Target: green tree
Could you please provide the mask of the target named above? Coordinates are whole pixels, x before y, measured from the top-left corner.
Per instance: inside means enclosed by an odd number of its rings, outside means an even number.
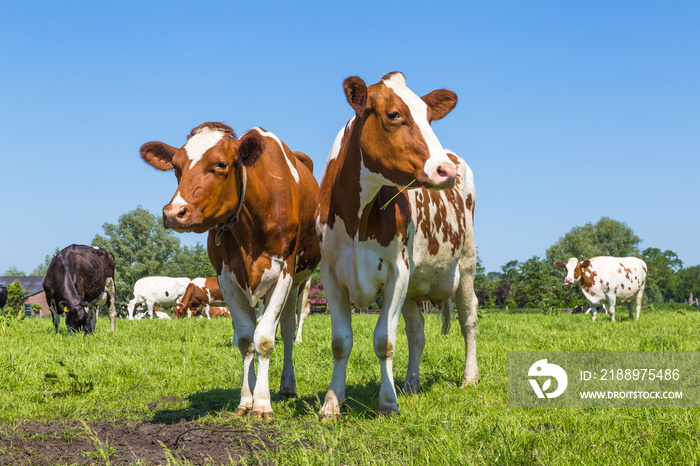
[[[657,248],[647,248],[642,253],[642,259],[647,263],[647,281],[645,292],[648,296],[649,300],[653,302],[661,300],[667,301],[675,298],[680,284],[680,278],[677,272],[682,268],[682,262],[675,252],[669,250],[663,251]]]
[[[161,219],[140,206],[120,216],[117,224],[103,223],[104,236],[98,234],[92,241],[92,245],[102,248],[113,253],[115,257],[115,280],[117,299],[121,301],[127,301],[133,290],[134,283],[142,277],[162,275],[169,276],[181,276],[179,266],[171,264],[181,252],[180,240],[175,237],[172,231],[167,230],[163,227]]]
[[[202,277],[211,277],[217,275],[209,259],[207,248],[198,243],[192,247],[184,246],[181,251],[174,259],[172,263],[172,269],[168,272],[173,276],[182,276],[191,278]]]
[[[16,266],[15,267],[14,265],[10,267],[5,271],[4,276],[9,276],[7,277],[16,276],[26,276],[26,273],[20,269]]]
[[[26,294],[20,281],[16,280],[7,286],[7,291],[8,295],[7,300],[5,311],[6,314],[17,316],[23,316],[23,313],[21,311],[21,306],[22,300]]]
[[[546,261],[537,256],[536,255],[524,262],[519,264],[519,281],[516,286],[516,301],[521,308],[538,308],[547,309],[557,304],[558,299],[557,292],[562,287],[562,281],[555,273],[554,268]]]
[[[552,264],[558,261],[566,262],[571,257],[575,257],[580,260],[589,259],[593,257],[606,255],[620,257],[639,255],[638,247],[641,240],[627,224],[603,216],[596,224],[588,223],[583,226],[574,227],[546,251],[547,261]]]
[[[675,300],[679,302],[683,302],[689,298],[691,294],[696,298],[700,297],[700,265],[681,269],[677,274],[679,283],[676,292]]]

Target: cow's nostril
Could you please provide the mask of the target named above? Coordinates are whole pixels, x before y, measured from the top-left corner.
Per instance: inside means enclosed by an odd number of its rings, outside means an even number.
[[[177,216],[180,219],[184,219],[187,214],[188,210],[185,206],[178,211]]]

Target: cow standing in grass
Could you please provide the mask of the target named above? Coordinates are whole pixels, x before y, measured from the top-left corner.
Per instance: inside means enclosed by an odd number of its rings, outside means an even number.
[[[570,258],[567,263],[557,262],[557,267],[566,268],[565,284],[579,283],[583,292],[591,307],[605,306],[613,321],[615,321],[615,304],[627,304],[631,320],[633,316],[633,303],[636,308],[636,314],[635,321],[639,319],[643,294],[646,281],[647,268],[644,261],[635,257],[618,258],[607,256],[600,256],[581,262],[574,258]],[[596,312],[593,313],[592,321],[596,319]]]
[[[383,294],[383,304],[374,333],[374,349],[380,363],[381,377],[379,413],[399,412],[393,377],[393,360],[399,316],[404,315],[409,351],[409,358],[404,391],[419,391],[419,366],[425,342],[421,302],[443,303],[456,293],[456,306],[465,344],[466,355],[462,385],[476,384],[480,378],[476,359],[477,301],[473,288],[476,260],[473,232],[473,219],[475,192],[472,172],[464,160],[444,150],[429,123],[448,114],[457,103],[456,94],[443,88],[419,98],[407,87],[403,73],[389,73],[378,83],[367,87],[362,79],[353,76],[344,81],[345,95],[356,114],[339,133],[332,147],[321,184],[320,203],[317,213],[317,226],[323,257],[321,273],[332,320],[333,375],[320,414],[327,419],[340,416],[340,405],[345,396],[346,369],[353,342],[350,299],[358,308],[366,308]],[[399,187],[411,188],[403,192]]]
[[[141,304],[145,304],[147,308],[147,315],[151,318],[155,316],[159,318],[170,318],[167,314],[154,312],[154,306],[174,306],[180,301],[191,281],[188,277],[171,277],[153,276],[142,278],[136,281],[130,301],[127,305],[128,319],[133,321],[136,308]]]
[[[108,306],[111,329],[115,329],[116,314],[115,301],[116,290],[114,282],[115,260],[112,253],[100,248],[74,244],[63,249],[51,260],[43,282],[46,300],[53,318],[54,327],[57,334],[61,314],[66,314],[66,326],[76,331],[82,331],[86,334],[94,332],[97,318],[96,306]]]
[[[231,128],[220,123],[205,123],[192,130],[186,144],[179,149],[160,142],[150,142],[141,147],[141,157],[159,170],[174,170],[178,183],[176,193],[163,209],[164,226],[179,231],[208,232],[208,255],[217,274],[220,288],[231,314],[234,331],[234,343],[240,350],[243,361],[243,376],[240,403],[235,414],[267,419],[273,419],[268,378],[270,359],[274,348],[276,328],[280,325],[284,347],[284,361],[280,389],[282,396],[297,396],[292,356],[295,322],[295,307],[297,295],[320,260],[319,244],[315,231],[314,212],[318,203],[318,185],[312,174],[312,162],[305,154],[292,151],[273,134],[260,128],[255,128],[245,133],[239,141]],[[256,307],[259,301],[265,301],[264,311],[256,326]],[[256,353],[258,357],[257,379],[253,362]]]

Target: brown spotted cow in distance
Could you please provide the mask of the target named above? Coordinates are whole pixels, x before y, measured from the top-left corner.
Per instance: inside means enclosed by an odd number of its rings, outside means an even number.
[[[399,315],[404,315],[409,351],[409,358],[404,391],[419,391],[419,366],[425,342],[421,302],[442,303],[454,295],[466,351],[462,387],[478,383],[479,375],[476,358],[477,300],[473,290],[476,256],[473,234],[473,222],[475,191],[472,171],[463,160],[443,148],[430,125],[432,121],[441,119],[455,107],[458,98],[451,90],[439,89],[419,98],[407,87],[403,73],[389,73],[378,83],[368,87],[358,76],[344,80],[345,95],[356,114],[338,134],[331,150],[321,184],[320,203],[317,213],[317,226],[323,257],[321,272],[332,321],[333,374],[321,413],[326,419],[338,417],[345,394],[346,367],[353,344],[351,321],[351,299],[357,307],[368,307],[381,293],[383,305],[374,333],[374,349],[380,363],[381,377],[379,413],[399,412],[392,366]],[[402,192],[399,187],[411,188]]]
[[[628,257],[620,258],[608,256],[598,256],[582,262],[572,256],[567,263],[557,262],[557,267],[566,269],[565,284],[579,283],[586,298],[593,308],[603,305],[607,306],[607,311],[611,316],[611,320],[615,322],[615,304],[626,304],[628,308],[630,319],[633,318],[632,304],[635,303],[636,311],[635,321],[639,319],[643,294],[646,280],[647,268],[644,261],[635,257]],[[592,321],[596,319],[596,313],[593,313]]]
[[[200,277],[194,279],[187,287],[179,303],[177,303],[173,309],[173,317],[180,318],[204,315],[210,319],[210,310],[211,306],[222,306],[226,304],[222,294],[216,277]]]
[[[280,390],[282,396],[296,396],[292,352],[295,327],[295,306],[297,295],[320,260],[319,242],[315,232],[314,212],[318,202],[318,185],[312,174],[312,162],[305,154],[292,151],[273,134],[258,127],[248,131],[238,140],[231,128],[220,123],[205,123],[192,130],[185,145],[179,149],[160,142],[149,142],[141,148],[141,158],[160,170],[174,169],[178,184],[175,194],[163,210],[164,226],[179,231],[208,232],[208,254],[217,274],[220,288],[231,314],[234,331],[234,342],[243,356],[243,374],[240,403],[235,415],[241,416],[249,413],[255,418],[273,419],[268,378],[270,358],[273,351],[276,330],[279,323],[284,344],[284,361]],[[256,304],[264,299],[265,309],[256,327]],[[257,353],[258,359],[257,379],[253,359]]]

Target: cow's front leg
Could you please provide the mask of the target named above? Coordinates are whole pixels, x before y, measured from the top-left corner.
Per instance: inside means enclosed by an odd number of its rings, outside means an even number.
[[[272,409],[269,387],[269,363],[274,347],[276,330],[279,323],[283,308],[292,288],[293,277],[282,270],[273,290],[269,291],[269,298],[266,302],[265,310],[258,323],[254,336],[255,350],[258,356],[258,373],[253,395],[253,408],[251,413],[252,417],[271,421],[274,417]]]
[[[393,359],[395,351],[396,333],[399,319],[406,295],[409,273],[403,262],[399,262],[395,267],[394,279],[390,277],[384,291],[384,302],[374,333],[374,349],[380,365],[381,381],[379,396],[379,414],[399,413],[398,403],[393,376]]]
[[[415,301],[411,300],[407,300],[403,306],[402,312],[405,322],[405,329],[408,342],[409,356],[408,365],[404,387],[404,392],[409,393],[418,393],[420,389],[419,368],[425,344],[424,325],[424,318],[422,314],[421,309]]]
[[[50,306],[50,311],[52,315],[52,319],[56,334],[59,330],[60,318],[60,313],[56,312],[53,306]]]
[[[339,283],[334,273],[326,266],[325,262],[321,262],[321,273],[331,317],[332,329],[332,338],[333,370],[329,388],[325,397],[324,403],[319,413],[323,421],[340,418],[340,406],[345,397],[345,391],[347,364],[353,345],[353,332],[351,322],[351,309],[350,299],[346,289]]]
[[[235,281],[235,275],[228,273],[226,265],[222,274],[218,276],[219,284],[223,295],[230,312],[234,331],[233,338],[233,345],[239,348],[242,358],[242,365],[243,369],[241,390],[239,404],[234,414],[237,417],[245,416],[253,409],[253,391],[256,381],[254,362],[255,350],[254,346],[255,316],[254,309],[249,304],[245,293]]]

